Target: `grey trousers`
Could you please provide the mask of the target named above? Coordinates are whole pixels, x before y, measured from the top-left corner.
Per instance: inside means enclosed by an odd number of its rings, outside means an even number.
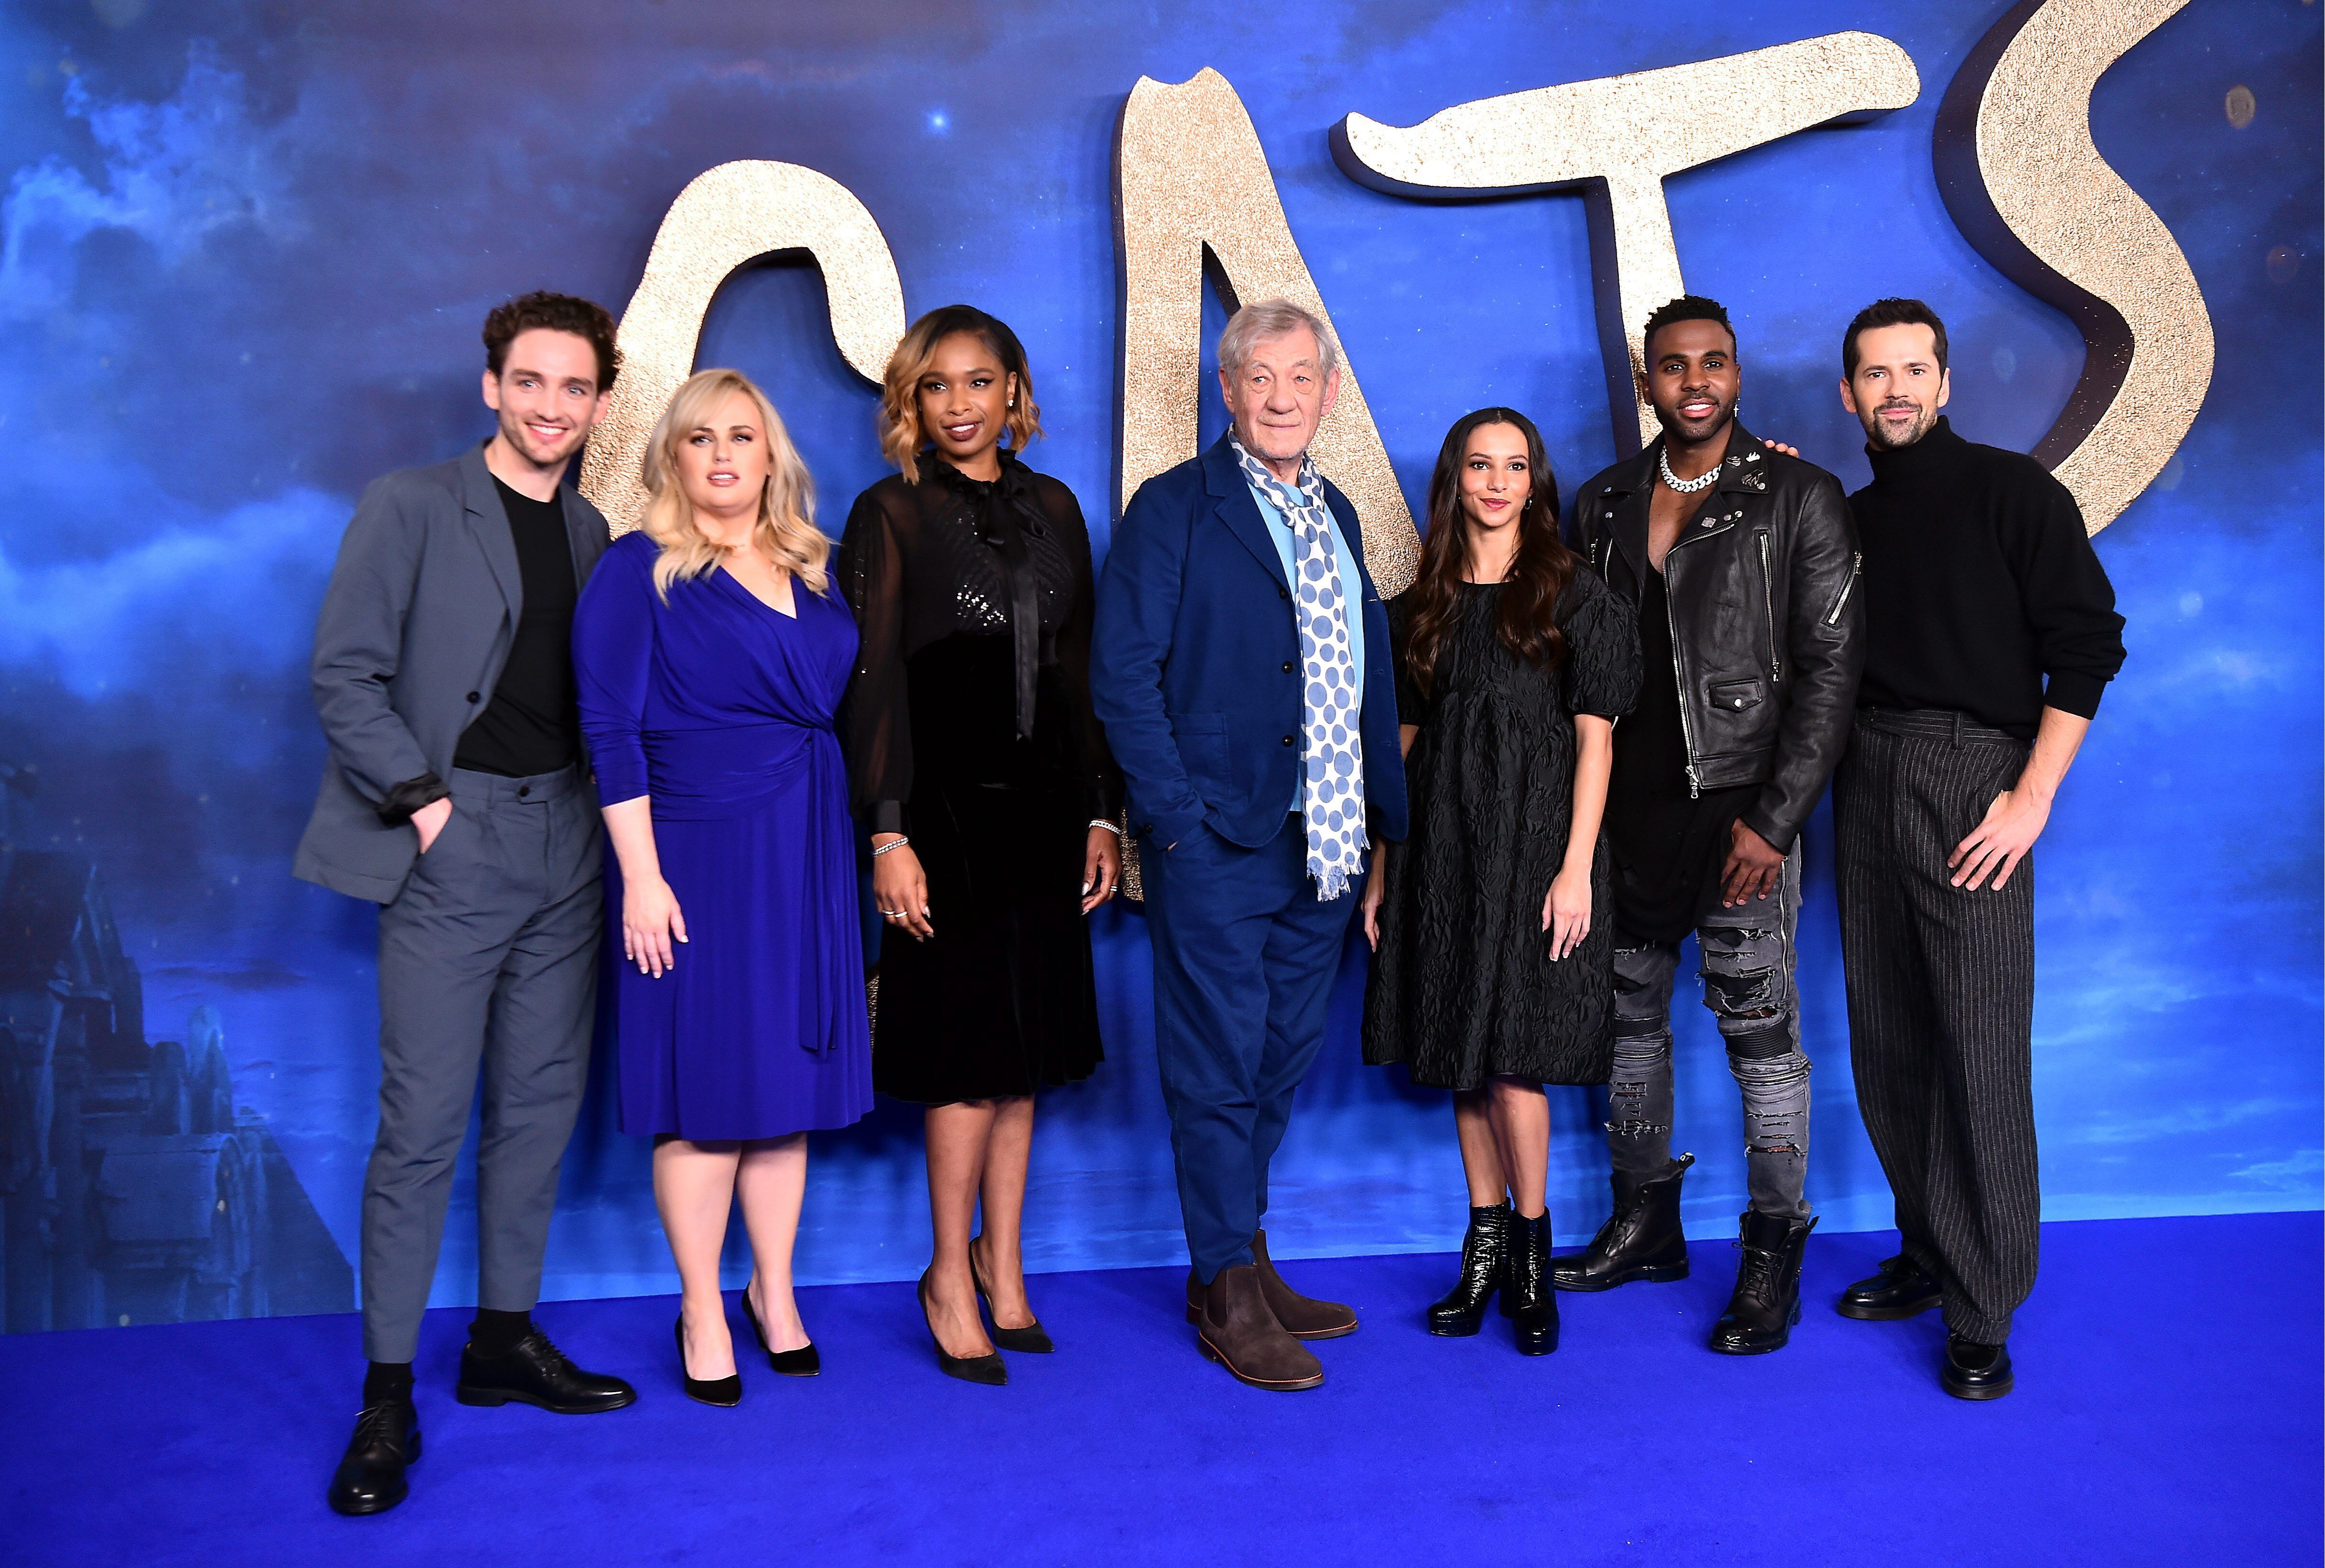
[[[1788,852],[1774,891],[1737,908],[1717,907],[1700,919],[1697,931],[1705,1006],[1715,1015],[1743,1101],[1750,1207],[1757,1213],[1804,1220],[1812,1213],[1803,1195],[1810,1125],[1810,1063],[1801,1049],[1795,940],[1801,890],[1800,846]],[[1677,943],[1626,947],[1618,945],[1615,955],[1616,1018],[1607,1136],[1616,1170],[1641,1181],[1657,1179],[1670,1169],[1674,1102],[1670,1007],[1680,955]]]
[[[2034,980],[2033,860],[2024,859],[2001,890],[1955,889],[1946,861],[2000,793],[2013,787],[2028,754],[2024,742],[1942,713],[1860,714],[1848,754],[1835,776],[1836,877],[1857,1102],[1892,1191],[1904,1254],[1941,1283],[1947,1327],[1979,1343],[2002,1343],[2036,1276],[2041,1205],[2031,1077]]]
[[[574,768],[558,773],[520,779],[456,770],[449,779],[454,808],[442,832],[380,918],[381,1081],[377,1137],[366,1175],[361,1228],[361,1293],[366,1358],[385,1363],[412,1361],[439,1254],[454,1170],[481,1072],[482,1130],[477,1156],[478,1305],[523,1312],[535,1305],[561,1159],[585,1090],[602,928],[600,830],[594,791]]]

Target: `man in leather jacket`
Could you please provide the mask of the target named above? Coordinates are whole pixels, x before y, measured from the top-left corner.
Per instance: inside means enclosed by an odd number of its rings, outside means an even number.
[[[1801,889],[1800,834],[1846,745],[1862,659],[1855,532],[1842,489],[1833,475],[1751,438],[1735,419],[1739,377],[1733,329],[1718,303],[1690,295],[1660,307],[1646,322],[1641,392],[1664,432],[1645,452],[1606,470],[1579,488],[1569,524],[1574,548],[1638,609],[1646,678],[1635,711],[1617,725],[1606,821],[1616,872],[1616,1016],[1608,1133],[1614,1165],[1615,1212],[1587,1252],[1553,1261],[1558,1287],[1595,1292],[1636,1279],[1677,1280],[1688,1270],[1678,1200],[1689,1155],[1672,1158],[1672,1082],[1670,1003],[1681,939],[1697,932],[1706,1004],[1716,1016],[1743,1099],[1751,1206],[1741,1217],[1742,1259],[1733,1298],[1711,1335],[1712,1349],[1742,1355],[1782,1349],[1796,1317],[1802,1254],[1815,1221],[1803,1195],[1809,1128],[1809,1064],[1800,1047],[1794,937]]]

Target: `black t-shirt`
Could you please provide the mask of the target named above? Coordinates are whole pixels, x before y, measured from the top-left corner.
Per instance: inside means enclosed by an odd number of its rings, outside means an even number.
[[[522,609],[507,660],[485,708],[463,733],[456,751],[454,767],[515,778],[553,772],[578,761],[580,739],[570,650],[571,623],[579,590],[560,494],[543,503],[521,494],[496,477],[495,482],[515,547],[522,585]]]
[[[1691,797],[1665,580],[1660,570],[1644,572],[1638,621],[1644,677],[1632,711],[1616,727],[1605,822],[1615,871],[1615,927],[1621,944],[1680,941],[1716,901],[1734,820],[1759,792],[1757,784],[1711,790]]]

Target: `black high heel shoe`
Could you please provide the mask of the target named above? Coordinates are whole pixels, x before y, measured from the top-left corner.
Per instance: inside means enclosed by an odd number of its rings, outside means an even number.
[[[697,1379],[690,1375],[687,1367],[682,1314],[673,1325],[684,1391],[690,1397],[704,1404],[722,1407],[732,1407],[739,1405],[742,1390],[739,1373],[716,1379]]]
[[[1547,1272],[1552,1238],[1548,1213],[1528,1219],[1511,1213],[1507,1279],[1501,1298],[1513,1321],[1518,1352],[1530,1356],[1549,1355],[1558,1348],[1560,1327],[1556,1292]]]
[[[1460,1274],[1451,1291],[1428,1308],[1427,1326],[1431,1334],[1444,1337],[1468,1337],[1479,1333],[1487,1303],[1504,1288],[1513,1214],[1506,1203],[1488,1207],[1472,1206],[1462,1249]],[[1503,1311],[1509,1312],[1508,1296],[1503,1296]]]
[[[930,1332],[940,1370],[947,1375],[963,1380],[987,1386],[1005,1386],[1007,1379],[1006,1365],[997,1352],[968,1358],[954,1357],[946,1351],[931,1324]],[[917,1285],[918,1297],[924,1321],[928,1318],[929,1296],[928,1287],[929,1271],[925,1269]]]
[[[747,1286],[741,1296],[742,1309],[761,1350],[766,1353],[772,1370],[780,1374],[793,1377],[812,1377],[820,1374],[820,1355],[813,1342],[796,1350],[777,1352],[771,1350],[762,1325],[751,1305]]]
[[[1038,1321],[1024,1328],[1004,1328],[996,1321],[992,1322],[989,1337],[999,1349],[1024,1353],[1049,1353],[1054,1351],[1054,1343]],[[973,1287],[979,1300],[989,1314],[991,1310],[990,1295],[977,1268],[974,1249],[981,1235],[970,1241],[969,1265]]]

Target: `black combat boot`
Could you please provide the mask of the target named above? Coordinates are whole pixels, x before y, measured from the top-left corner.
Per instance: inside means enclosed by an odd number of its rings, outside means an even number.
[[[1503,1305],[1512,1317],[1519,1353],[1531,1356],[1547,1355],[1558,1349],[1559,1315],[1554,1289],[1548,1277],[1552,1231],[1547,1213],[1529,1219],[1511,1214],[1508,1277],[1503,1290]]]
[[[1601,1292],[1635,1280],[1666,1282],[1686,1278],[1689,1264],[1680,1213],[1682,1179],[1695,1157],[1682,1153],[1663,1176],[1644,1182],[1617,1171],[1613,1177],[1615,1210],[1585,1252],[1552,1259],[1550,1275],[1556,1289],[1582,1292]]]
[[[1431,1334],[1446,1337],[1468,1337],[1478,1333],[1487,1305],[1503,1287],[1514,1216],[1506,1203],[1490,1207],[1472,1207],[1462,1249],[1459,1277],[1450,1293],[1429,1307],[1427,1320]]]
[[[1783,1349],[1801,1312],[1799,1285],[1806,1240],[1817,1222],[1815,1218],[1801,1221],[1748,1211],[1741,1217],[1739,1246],[1742,1253],[1737,1283],[1729,1305],[1710,1336],[1710,1349],[1737,1355],[1765,1353]]]

